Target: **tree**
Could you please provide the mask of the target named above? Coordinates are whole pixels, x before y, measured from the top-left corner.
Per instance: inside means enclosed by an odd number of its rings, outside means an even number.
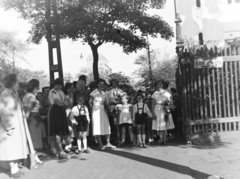
[[[152,68],[153,82],[159,79],[163,79],[168,81],[172,84],[175,84],[175,75],[177,63],[177,59],[175,57],[173,58],[170,57],[170,54],[165,52],[162,56],[158,50],[153,50],[151,53]],[[139,77],[143,79],[143,80],[144,81],[136,83],[139,85],[149,86],[150,79],[149,76],[149,59],[147,53],[142,55],[141,55],[135,60],[135,64],[137,64],[141,67],[139,69],[135,71],[135,74]]]
[[[113,79],[119,80],[117,81],[121,84],[128,84],[129,82],[129,77],[125,76],[120,73],[113,73],[109,75],[110,80]]]
[[[1,62],[3,60],[5,61],[2,63],[6,63],[10,64],[10,60],[12,63],[12,71],[15,72],[15,60],[18,59],[25,60],[23,56],[22,56],[28,49],[28,44],[25,42],[17,38],[17,33],[13,31],[11,31],[0,29],[0,35],[1,33],[0,40],[0,58]]]
[[[31,79],[35,79],[39,80],[40,84],[41,87],[48,86],[49,86],[49,79],[47,73],[46,75],[44,71],[33,71],[28,69],[16,68],[16,74],[18,77],[19,82],[28,83]]]
[[[98,53],[98,49],[102,44],[107,43],[119,44],[123,48],[123,52],[128,53],[135,52],[140,49],[147,47],[147,43],[144,36],[149,35],[154,38],[159,37],[168,40],[173,36],[172,28],[159,15],[151,15],[146,12],[151,8],[156,9],[160,9],[164,7],[166,0],[100,0],[62,0],[58,2],[58,6],[60,38],[69,38],[75,41],[82,38],[83,43],[87,43],[91,47],[93,58],[93,69],[94,79],[99,79],[98,66],[98,62],[99,58]],[[7,1],[9,0],[3,1],[3,6],[7,9],[14,9],[21,13],[23,18],[28,20],[32,23],[31,38],[30,40],[34,43],[40,43],[43,37],[46,36],[45,19],[45,13],[44,0],[26,0],[22,1],[16,0]]]
[[[3,82],[4,77],[10,73],[12,69],[12,66],[3,59],[0,59],[0,82]]]
[[[71,73],[64,73],[64,81],[67,82],[73,82],[73,75],[72,77]]]
[[[232,3],[233,0],[226,0],[229,2],[227,3]],[[240,0],[234,0],[237,4],[238,2],[239,4]]]

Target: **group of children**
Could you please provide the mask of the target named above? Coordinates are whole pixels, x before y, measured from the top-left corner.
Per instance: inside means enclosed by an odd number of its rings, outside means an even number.
[[[141,147],[146,147],[146,144],[154,144],[154,132],[152,129],[153,117],[157,117],[152,114],[152,96],[153,90],[144,92],[140,90],[135,93],[132,87],[126,88],[119,88],[119,84],[117,80],[114,79],[110,81],[110,89],[106,90],[105,94],[106,96],[106,104],[105,109],[111,128],[111,132],[112,138],[116,139],[116,143],[117,147],[125,147],[129,143],[128,146],[132,147],[136,146]],[[87,139],[91,139],[97,143],[97,136],[92,136],[91,127],[92,129],[91,109],[88,103],[89,95],[87,98],[85,97],[91,93],[81,93],[72,97],[75,103],[67,113],[69,124],[69,130],[70,134],[65,142],[65,152],[69,152],[73,149],[72,144],[74,138],[76,139],[75,142],[78,149],[74,149],[75,154],[84,153],[89,153]],[[130,141],[127,141],[128,133]]]
[[[114,107],[117,109],[117,117],[116,117],[119,122],[119,124],[121,131],[121,139],[118,146],[121,147],[125,147],[126,143],[125,144],[126,136],[126,131],[127,129],[130,137],[131,144],[130,146],[132,147],[136,145],[140,147],[146,147],[146,140],[145,127],[147,119],[152,117],[152,114],[148,107],[143,101],[143,95],[142,93],[138,93],[135,97],[137,101],[136,104],[129,104],[128,102],[128,98],[127,94],[122,94],[121,99],[121,103],[123,104],[118,104]]]

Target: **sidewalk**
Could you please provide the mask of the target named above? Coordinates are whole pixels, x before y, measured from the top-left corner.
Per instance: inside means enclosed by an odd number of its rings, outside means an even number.
[[[131,179],[155,179],[159,178],[164,179],[204,179],[211,175],[215,174],[225,179],[240,179],[240,144],[227,144],[209,147],[199,146],[184,145],[173,143],[166,146],[150,146],[146,149],[134,148],[117,149],[104,151],[104,152],[93,149],[91,150],[91,154],[83,154],[79,156],[74,155],[72,159],[68,160],[59,160],[48,158],[43,159],[47,162],[46,166],[42,169],[31,171],[24,169],[25,174],[24,179],[77,179],[81,178],[90,179],[122,179],[126,178]],[[6,179],[10,178],[5,174],[0,172],[0,179]]]
[[[237,143],[223,143],[219,145],[207,146],[189,146],[188,151],[189,149],[189,164],[191,168],[192,169],[206,173],[214,175],[214,174],[217,175],[222,178],[227,179],[239,179],[240,177],[240,144],[239,142]],[[196,173],[192,172],[192,177],[198,179],[202,179],[196,175]]]

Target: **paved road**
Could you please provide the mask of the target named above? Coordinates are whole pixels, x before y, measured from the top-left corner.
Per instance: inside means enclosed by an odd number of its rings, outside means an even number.
[[[211,174],[217,174],[225,179],[240,179],[240,150],[237,149],[240,145],[232,147],[220,146],[216,146],[208,148],[183,145],[174,144],[170,144],[167,146],[151,146],[145,149],[136,148],[130,149],[130,148],[110,150],[104,151],[104,152],[93,149],[91,150],[91,154],[83,154],[79,156],[73,156],[73,158],[69,160],[59,160],[48,158],[43,159],[47,162],[45,167],[42,169],[31,171],[24,169],[26,179],[77,179],[81,178],[88,179],[123,179],[127,178],[132,179],[153,179],[157,178],[164,179],[204,179]],[[6,179],[10,178],[5,174],[0,172],[0,179]],[[231,156],[235,155],[234,161]],[[222,158],[218,156],[223,154]],[[210,155],[209,152],[213,152]],[[228,153],[232,153],[229,156]]]

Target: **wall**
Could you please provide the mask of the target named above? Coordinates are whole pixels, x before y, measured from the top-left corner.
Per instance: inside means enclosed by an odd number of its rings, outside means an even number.
[[[198,0],[176,0],[177,7],[177,11],[179,14],[180,19],[182,20],[181,25],[181,33],[182,37],[184,40],[188,39],[188,40],[192,39],[198,43],[199,39],[199,33],[202,33],[204,42],[211,41],[216,41],[223,42],[224,38],[222,18],[221,9],[221,0],[200,0],[201,6],[201,8],[197,7],[196,2]]]

